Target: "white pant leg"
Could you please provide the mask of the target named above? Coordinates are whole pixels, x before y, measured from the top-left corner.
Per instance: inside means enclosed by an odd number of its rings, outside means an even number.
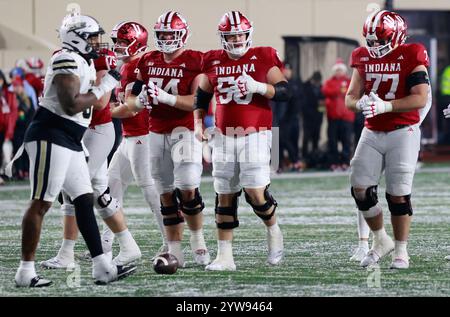
[[[212,175],[214,179],[214,188],[217,194],[229,194],[239,192],[241,189],[239,179],[239,164],[237,161],[236,149],[237,151],[237,138],[232,137],[228,137],[220,133],[215,133],[211,141],[212,149],[212,158],[213,168]]]
[[[402,196],[411,194],[414,175],[420,148],[420,142],[421,132],[419,126],[415,125],[390,132],[386,135],[387,151],[385,161],[386,192],[394,196]]]
[[[151,170],[151,174],[156,186],[158,193],[161,194],[174,191],[174,167],[171,155],[170,138],[170,134],[159,134],[150,132],[149,136],[150,144],[150,150]]]
[[[110,195],[118,199],[121,204],[123,204],[123,196],[125,191],[127,187],[133,180],[133,174],[131,168],[130,162],[128,158],[127,149],[127,138],[123,138],[123,140],[114,154],[109,166],[108,173],[108,185],[110,188]]]
[[[384,166],[384,150],[382,146],[382,137],[385,132],[374,132],[364,127],[353,158],[350,163],[351,169],[350,178],[351,186],[358,188],[366,188],[372,186],[378,185]]]
[[[202,164],[202,143],[195,138],[194,131],[186,130],[178,133],[176,132],[172,133],[170,142],[171,146],[171,156],[174,167],[173,174],[174,172],[174,184],[175,188],[179,188],[181,190],[191,190],[199,187],[200,185],[203,165]]]
[[[264,187],[270,184],[270,157],[272,141],[272,132],[269,130],[252,133],[240,139],[238,150],[238,160],[240,167],[240,172],[239,176],[240,180],[240,185],[245,188],[259,188]]]
[[[141,187],[149,186],[155,184],[151,174],[150,145],[149,135],[141,135],[143,136],[129,137],[127,139],[127,155],[130,161],[132,173],[138,185]]]
[[[72,160],[72,156],[75,152],[71,150],[51,143],[46,141],[34,141],[25,143],[25,149],[29,157],[30,167],[30,177],[31,195],[30,199],[40,199],[46,201],[53,202],[59,194],[63,186],[66,176],[68,170]]]

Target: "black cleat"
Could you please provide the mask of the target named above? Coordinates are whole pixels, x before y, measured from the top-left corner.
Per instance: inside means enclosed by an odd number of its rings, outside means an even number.
[[[53,283],[52,281],[45,279],[39,276],[35,276],[30,282],[29,285],[23,285],[16,282],[16,287],[27,287],[33,288],[46,287],[52,285]]]

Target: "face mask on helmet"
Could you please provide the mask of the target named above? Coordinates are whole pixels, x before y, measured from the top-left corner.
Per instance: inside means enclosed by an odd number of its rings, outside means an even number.
[[[185,45],[183,39],[186,34],[186,30],[185,29],[181,30],[172,31],[174,30],[162,31],[154,31],[155,46],[156,46],[158,50],[164,53],[172,53],[181,48]]]
[[[251,46],[252,42],[252,29],[240,32],[220,32],[222,46],[225,51],[235,56],[243,56],[248,50]]]
[[[370,56],[374,58],[382,58],[393,50],[392,44],[392,40],[378,40],[380,41],[367,39],[366,42],[366,46],[368,50]]]
[[[179,49],[184,47],[190,35],[189,32],[189,28],[185,19],[178,12],[172,11],[168,11],[160,16],[157,21],[153,29],[154,40],[155,46],[158,50],[164,53],[173,53]]]
[[[104,31],[95,19],[89,16],[81,15],[69,15],[64,18],[62,25],[59,30],[59,35],[62,42],[62,47],[79,53],[90,58],[94,58],[99,57],[95,49],[99,49],[101,41],[101,35],[104,34]]]

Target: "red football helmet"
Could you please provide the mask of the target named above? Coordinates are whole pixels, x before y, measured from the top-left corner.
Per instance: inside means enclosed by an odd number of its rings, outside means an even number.
[[[233,55],[240,56],[244,55],[248,50],[251,46],[252,42],[252,35],[253,29],[252,24],[241,12],[237,11],[231,11],[224,14],[219,23],[218,28],[218,32],[220,36],[223,49]],[[245,33],[246,37],[245,41],[238,42],[227,42],[227,36],[236,35],[240,35]]]
[[[190,35],[189,28],[186,20],[182,17],[180,13],[173,11],[168,11],[160,16],[157,21],[154,27],[154,35],[155,47],[160,51],[166,53],[172,53],[181,48],[185,45]]]
[[[367,17],[363,30],[363,36],[366,38],[367,48],[371,57],[375,58],[379,58],[383,57],[405,42],[406,40],[407,25],[405,20],[397,13],[384,10],[373,13]],[[376,42],[380,45],[375,46]]]
[[[110,36],[114,44],[113,50],[116,54],[118,59],[122,59],[126,57],[133,56],[137,54],[146,50],[147,46],[148,37],[148,33],[144,26],[143,27],[140,23],[128,21],[129,22],[122,22],[116,25],[113,29]]]

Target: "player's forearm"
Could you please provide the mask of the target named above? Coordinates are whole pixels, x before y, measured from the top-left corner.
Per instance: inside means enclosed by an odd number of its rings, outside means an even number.
[[[398,99],[391,101],[392,105],[392,112],[406,112],[414,110],[424,108],[427,102],[427,97],[426,95],[418,94],[412,94],[410,95],[400,99]]]
[[[345,97],[345,104],[348,109],[354,112],[358,112],[359,111],[356,106],[356,105],[360,98],[358,98],[351,94],[347,94]]]
[[[98,101],[96,97],[93,93],[90,92],[85,94],[79,94],[74,97],[63,97],[59,96],[59,100],[61,103],[63,109],[70,117],[78,113],[82,112],[88,108],[90,108],[94,103]]]
[[[127,105],[123,104],[120,105],[111,110],[111,114],[113,118],[123,119],[132,117],[136,115],[136,112],[131,111],[128,107]]]
[[[176,102],[174,106],[175,108],[186,111],[193,111],[194,97],[194,95],[188,95],[182,96],[178,95],[177,97],[176,95]]]
[[[193,113],[194,117],[194,122],[197,123],[203,123],[204,116],[205,114],[205,110],[203,109],[195,109]]]

